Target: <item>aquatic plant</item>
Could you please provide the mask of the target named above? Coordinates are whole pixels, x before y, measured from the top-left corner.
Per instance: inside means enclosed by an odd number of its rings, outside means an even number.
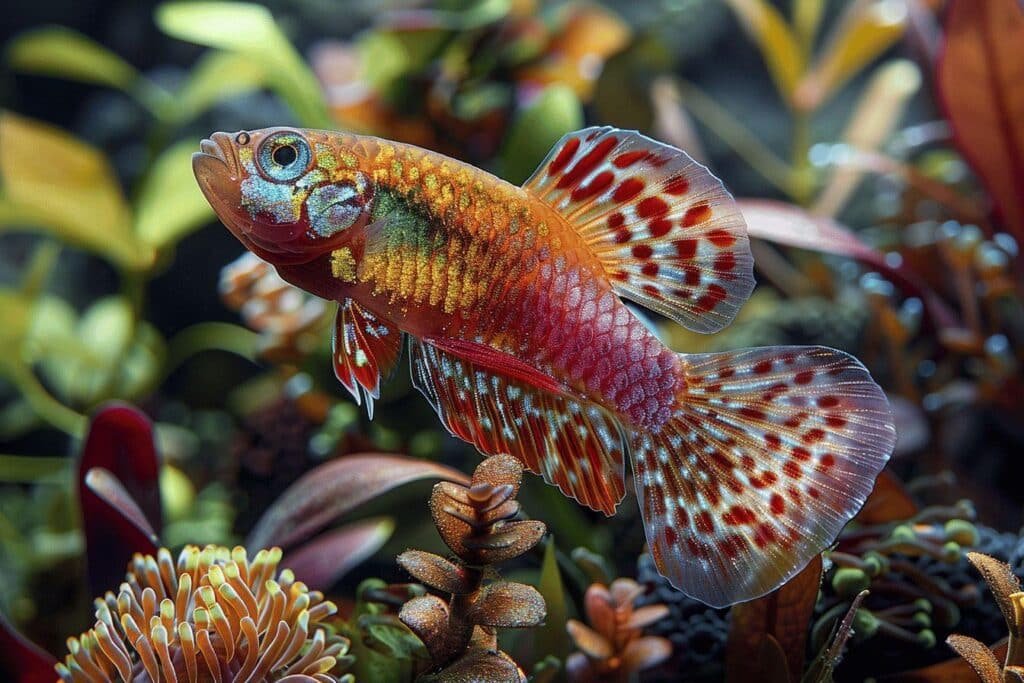
[[[644,592],[643,586],[629,578],[618,578],[609,585],[591,584],[583,598],[588,624],[572,619],[567,622],[566,628],[579,651],[570,655],[566,662],[566,669],[570,680],[579,683],[606,681],[629,681],[644,670],[656,666],[672,654],[672,644],[664,637],[643,635],[643,630],[667,616],[670,612],[664,604],[649,604],[638,608],[633,604]]]
[[[95,626],[80,636],[67,639],[69,653],[56,670],[65,683],[105,683],[119,677],[124,681],[148,680],[156,683],[182,680],[253,681],[295,676],[294,681],[330,683],[348,679],[339,674],[346,667],[348,642],[327,632],[320,623],[338,610],[317,591],[310,591],[289,569],[280,569],[281,549],[260,550],[250,561],[244,548],[186,546],[175,561],[165,547],[153,555],[135,555],[117,593],[109,592],[96,600]]]
[[[264,359],[276,361],[294,360],[300,358],[318,345],[323,338],[328,318],[325,303],[322,299],[309,295],[284,281],[270,264],[247,252],[222,269],[219,288],[222,299],[229,308],[239,312],[245,325],[260,334],[258,352]]]
[[[311,64],[322,84],[332,113],[340,127],[423,146],[478,163],[497,158],[505,177],[521,183],[558,137],[582,124],[581,104],[588,102],[606,59],[628,45],[633,31],[613,10],[596,4],[572,2],[548,9],[533,0],[511,3],[470,3],[459,12],[443,6],[386,12],[377,17],[373,27],[351,42],[321,41],[311,53]]]
[[[445,482],[435,485],[430,500],[431,513],[440,536],[457,558],[453,561],[425,551],[409,550],[398,556],[398,563],[423,584],[448,595],[447,601],[435,595],[416,597],[405,603],[398,618],[422,640],[428,651],[438,680],[450,680],[465,677],[483,681],[516,681],[523,677],[514,661],[497,647],[496,628],[527,628],[539,625],[546,616],[545,602],[535,588],[521,583],[495,579],[495,566],[524,554],[541,539],[547,529],[541,521],[515,520],[521,508],[515,499],[524,468],[516,458],[498,455],[487,458],[477,467],[468,486]]]
[[[969,553],[968,558],[985,580],[994,597],[1005,620],[1009,635],[1004,658],[1001,663],[990,647],[970,636],[955,634],[948,637],[946,643],[965,659],[983,683],[999,683],[1024,680],[1024,648],[1021,640],[1024,636],[1024,594],[1021,590],[1020,579],[1014,574],[1009,566],[981,553]]]

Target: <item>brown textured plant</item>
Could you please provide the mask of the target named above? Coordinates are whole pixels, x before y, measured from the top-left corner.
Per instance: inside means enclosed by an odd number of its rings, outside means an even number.
[[[1000,663],[992,649],[983,643],[969,636],[953,634],[945,640],[975,671],[983,683],[1011,683],[1015,681],[1024,681],[1024,594],[1021,590],[1020,581],[1008,565],[981,553],[968,553],[968,558],[985,580],[994,596],[1007,624],[1009,635],[1004,663]]]
[[[111,592],[95,601],[95,626],[77,638],[68,638],[69,655],[55,669],[64,683],[104,683],[111,681],[166,683],[207,681],[228,682],[286,680],[290,683],[335,683],[352,680],[350,676],[339,678],[338,670],[347,662],[348,641],[328,632],[320,622],[337,611],[335,605],[297,581],[289,569],[278,569],[281,549],[260,550],[250,562],[244,548],[186,546],[175,563],[169,551],[161,548],[156,555],[135,555],[117,595]]]
[[[519,461],[509,456],[489,457],[478,466],[468,487],[449,482],[435,484],[430,500],[430,509],[439,534],[458,559],[450,560],[429,552],[410,550],[398,556],[398,563],[423,584],[450,596],[447,602],[434,595],[418,597],[406,602],[399,615],[400,620],[424,642],[440,680],[517,681],[525,679],[510,656],[497,649],[496,628],[525,628],[539,625],[546,617],[546,604],[537,590],[525,584],[492,579],[493,566],[520,556],[534,546],[546,532],[546,526],[540,521],[513,520],[521,508],[516,500],[523,469]]]
[[[567,622],[567,630],[580,651],[569,656],[566,663],[569,679],[575,683],[605,682],[610,683],[632,680],[640,671],[657,665],[671,656],[672,644],[668,639],[657,636],[643,636],[643,629],[669,615],[669,608],[662,604],[653,604],[635,609],[634,602],[644,593],[644,587],[632,579],[618,578],[608,587],[599,583],[592,584],[585,593],[584,606],[590,626],[572,619]]]

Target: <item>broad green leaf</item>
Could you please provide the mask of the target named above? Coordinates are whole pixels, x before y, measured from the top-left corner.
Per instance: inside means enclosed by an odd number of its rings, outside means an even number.
[[[312,127],[328,127],[331,123],[320,86],[313,74],[284,34],[279,29],[271,13],[265,8],[255,4],[235,2],[170,2],[158,6],[156,13],[156,22],[165,33],[179,39],[248,56],[266,69],[269,84],[288,104],[303,124]]]
[[[143,76],[130,64],[113,52],[84,35],[68,28],[57,26],[46,26],[26,32],[15,38],[8,47],[7,60],[11,67],[22,71],[101,85],[122,90],[135,98],[157,116],[161,116],[170,102],[170,94]]]
[[[112,169],[99,151],[58,129],[6,112],[0,112],[0,228],[18,226],[45,229],[67,242],[102,253],[122,265],[143,268],[152,262],[152,254],[136,242],[131,228],[131,213]]]
[[[175,117],[182,122],[193,118],[219,102],[259,89],[267,83],[268,78],[266,69],[260,62],[245,54],[227,51],[215,50],[205,54],[193,68],[188,80],[175,95],[176,104]]]
[[[197,148],[193,141],[184,141],[165,150],[155,161],[141,187],[136,200],[136,214],[135,233],[138,239],[157,249],[162,249],[173,245],[213,217],[213,212],[198,187],[192,174],[191,157]]]
[[[757,44],[778,90],[786,101],[790,102],[795,89],[806,67],[804,56],[799,44],[786,20],[768,0],[726,0],[748,34]]]
[[[22,71],[80,81],[128,91],[141,76],[136,69],[116,54],[81,33],[59,26],[47,26],[27,31],[14,38],[8,45],[6,59],[11,68]]]
[[[505,142],[501,157],[503,177],[510,182],[518,184],[525,180],[540,163],[556,142],[565,134],[583,127],[583,112],[579,99],[569,87],[562,85],[553,85],[546,88],[530,106],[524,110],[512,125]]]
[[[908,10],[905,2],[898,0],[855,0],[848,7],[819,56],[799,86],[795,99],[798,107],[809,111],[819,108],[850,79],[897,42],[903,35],[908,19]]]
[[[392,32],[386,31],[370,31],[357,39],[356,46],[361,67],[360,74],[376,91],[385,91],[398,78],[415,67],[415,63],[405,42]]]

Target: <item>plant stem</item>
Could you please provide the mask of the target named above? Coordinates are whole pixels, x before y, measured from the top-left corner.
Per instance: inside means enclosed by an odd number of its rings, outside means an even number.
[[[678,85],[684,104],[694,117],[732,148],[756,171],[767,181],[781,191],[792,197],[796,195],[793,169],[765,145],[723,107],[693,85],[681,80]]]
[[[54,480],[56,476],[68,472],[70,465],[70,458],[60,457],[27,456],[0,454],[0,482],[9,483],[25,483],[30,482],[37,483]]]
[[[56,428],[72,436],[79,437],[84,431],[87,419],[84,415],[78,413],[60,402],[50,394],[30,369],[21,362],[17,361],[5,364],[2,368],[7,376],[17,387],[23,397],[40,417]]]
[[[191,357],[201,352],[209,350],[220,350],[235,354],[254,362],[257,360],[258,334],[238,325],[219,322],[207,322],[196,324],[184,329],[171,339],[168,344],[168,355],[164,370],[164,378]]]
[[[797,203],[803,206],[809,205],[813,197],[814,183],[814,172],[810,162],[809,154],[811,141],[810,118],[806,112],[794,110],[791,158],[792,175],[791,186],[792,194]]]

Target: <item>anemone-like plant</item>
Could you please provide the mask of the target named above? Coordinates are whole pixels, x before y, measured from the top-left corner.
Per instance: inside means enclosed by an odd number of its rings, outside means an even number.
[[[174,561],[169,551],[161,547],[156,556],[135,554],[117,594],[110,592],[95,601],[95,624],[89,631],[67,640],[69,653],[55,669],[64,683],[106,683],[110,681],[167,683],[207,681],[234,682],[286,680],[290,683],[335,683],[352,677],[342,677],[341,671],[347,663],[348,640],[329,633],[321,622],[338,611],[334,604],[296,579],[291,570],[279,568],[281,549],[260,550],[250,561],[244,548],[187,546]]]

